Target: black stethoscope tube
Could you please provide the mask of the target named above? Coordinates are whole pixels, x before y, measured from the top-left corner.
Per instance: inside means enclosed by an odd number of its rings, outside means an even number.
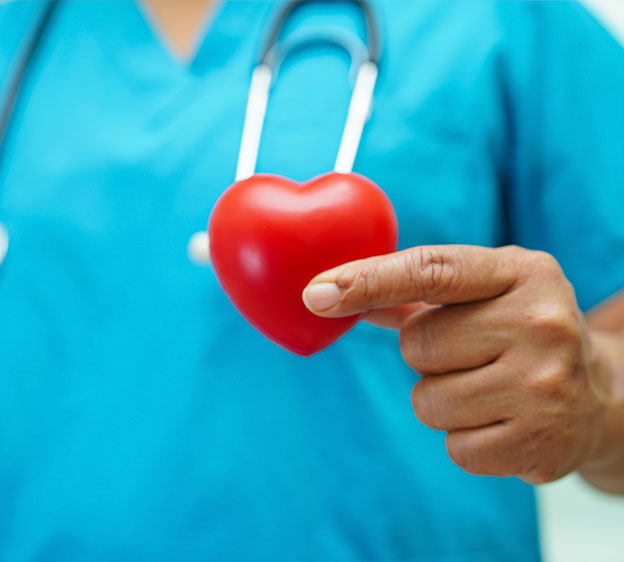
[[[0,158],[1,152],[15,106],[17,102],[22,85],[28,73],[31,61],[33,60],[41,43],[54,12],[58,4],[57,0],[49,0],[43,9],[31,33],[31,36],[26,45],[25,51],[19,61],[17,68],[14,72],[5,95],[0,114]]]
[[[269,77],[264,94],[267,99],[270,86],[273,61],[269,60],[276,50],[282,29],[289,17],[302,6],[316,2],[352,2],[360,7],[365,18],[367,39],[367,61],[360,65],[340,148],[335,170],[345,173],[351,169],[364,123],[368,118],[380,55],[380,43],[379,32],[370,4],[365,0],[294,0],[287,3],[279,13],[272,27],[256,68],[254,75],[261,69],[268,71]],[[36,56],[54,13],[60,2],[56,0],[48,0],[38,17],[23,48],[23,52],[11,77],[3,101],[0,105],[0,170],[2,163],[3,149],[14,111],[18,101],[21,89],[28,75],[32,62]],[[9,238],[4,225],[0,221],[0,266],[3,262],[8,246]],[[201,233],[202,256],[196,260],[202,263],[206,261],[203,250],[207,245],[205,233]],[[252,141],[256,156],[262,125],[263,115],[256,136]],[[241,168],[241,155],[244,151],[244,133],[238,167]],[[252,173],[255,168],[255,159],[252,165],[248,166]],[[247,124],[250,112],[248,107],[245,120]],[[254,89],[250,86],[250,99]]]
[[[271,50],[279,38],[279,36],[288,18],[301,7],[311,3],[339,3],[340,0],[293,0],[284,7],[277,17],[272,27],[267,39],[266,44],[258,60],[258,64],[267,64]],[[360,6],[365,17],[367,37],[367,45],[369,53],[369,61],[378,64],[380,56],[379,37],[379,32],[373,12],[367,0],[342,0],[342,1],[354,3]]]
[[[2,150],[13,113],[24,81],[27,75],[31,62],[35,57],[55,10],[59,4],[58,0],[48,0],[36,24],[26,45],[25,50],[11,79],[0,112],[0,161],[2,154]],[[279,14],[272,27],[265,46],[259,59],[259,63],[266,63],[272,48],[277,41],[287,19],[297,10],[304,5],[316,2],[335,2],[339,0],[293,0],[286,5]],[[372,10],[367,0],[345,0],[359,5],[364,13],[366,23],[369,58],[370,62],[377,64],[380,56],[379,47],[379,33]]]

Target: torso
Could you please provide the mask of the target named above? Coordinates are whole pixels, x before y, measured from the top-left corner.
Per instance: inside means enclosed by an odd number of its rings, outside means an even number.
[[[18,108],[0,172],[0,215],[12,234],[11,252],[0,276],[0,362],[3,372],[0,406],[1,493],[0,558],[51,560],[346,560],[525,561],[538,559],[533,492],[519,481],[472,477],[453,465],[446,455],[443,435],[425,428],[413,418],[408,393],[417,376],[402,363],[395,334],[361,324],[329,350],[309,359],[297,358],[268,342],[241,319],[221,291],[211,270],[195,267],[186,256],[187,238],[205,225],[216,198],[233,180],[251,67],[271,13],[271,3],[233,1],[219,9],[194,60],[188,66],[173,64],[131,2],[69,3],[62,6]],[[398,212],[401,248],[428,243],[499,244],[503,239],[499,174],[505,137],[491,56],[500,41],[489,2],[406,2],[376,2],[387,39],[375,106],[354,168],[388,192]],[[304,180],[332,169],[350,95],[346,57],[321,47],[286,63],[271,97],[257,169]],[[328,20],[353,27],[350,9],[343,4],[299,14],[300,26]]]

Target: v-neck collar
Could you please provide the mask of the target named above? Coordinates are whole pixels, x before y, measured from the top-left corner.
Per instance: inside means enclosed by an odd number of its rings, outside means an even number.
[[[216,0],[215,4],[203,16],[203,23],[197,27],[193,41],[193,45],[189,57],[183,57],[177,54],[166,34],[150,9],[143,0],[134,0],[133,3],[138,11],[144,23],[150,37],[158,49],[171,65],[178,67],[183,70],[187,70],[191,68],[197,57],[200,49],[223,8],[226,0]]]
[[[244,39],[249,25],[257,22],[258,18],[265,19],[272,7],[271,2],[217,0],[216,4],[206,15],[202,24],[197,32],[192,53],[188,58],[182,58],[176,55],[147,6],[140,0],[132,1],[140,17],[151,40],[168,64],[179,72],[192,74],[201,72],[205,65],[212,66],[222,66],[234,53],[237,46]]]

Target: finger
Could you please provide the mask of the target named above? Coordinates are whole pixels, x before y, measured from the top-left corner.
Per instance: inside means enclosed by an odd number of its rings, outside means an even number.
[[[365,321],[377,326],[390,329],[399,329],[404,324],[407,319],[415,313],[427,309],[432,308],[432,306],[421,302],[419,303],[409,304],[383,309],[374,309],[369,311],[365,317]]]
[[[467,372],[458,372],[432,377],[424,377],[413,386],[411,394],[412,408],[417,418],[424,424],[436,430],[451,431],[479,428],[509,419],[515,410],[516,395],[499,365],[490,365],[483,368]]]
[[[320,274],[312,280],[303,293],[303,301],[311,311],[321,316],[332,317],[349,316],[377,308],[385,308],[420,301],[435,304],[448,304],[477,301],[496,297],[509,290],[518,277],[518,268],[513,258],[518,249],[512,247],[495,249],[472,246],[422,246],[390,254],[351,262]]]
[[[480,475],[507,477],[516,475],[519,462],[517,457],[523,453],[515,444],[513,437],[512,421],[503,421],[488,426],[475,429],[466,429],[449,432],[446,438],[446,448],[450,459],[468,473]]]
[[[474,429],[463,429],[449,432],[446,438],[446,447],[451,460],[468,472],[473,474],[508,477],[516,476],[528,483],[536,485],[553,481],[569,473],[572,468],[560,463],[556,448],[553,443],[545,443],[540,435],[544,428],[534,428],[532,431],[522,427],[520,418],[495,423],[491,425]]]
[[[440,374],[456,371],[475,369],[494,362],[510,347],[512,342],[509,330],[504,329],[507,321],[504,315],[504,307],[494,307],[491,302],[484,302],[438,307],[421,311],[410,316],[401,327],[399,335],[399,344],[403,358],[410,367],[423,375]]]

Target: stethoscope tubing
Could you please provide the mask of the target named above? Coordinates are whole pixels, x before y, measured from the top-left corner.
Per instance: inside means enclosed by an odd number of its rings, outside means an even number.
[[[280,41],[280,36],[286,22],[294,13],[307,4],[322,2],[332,2],[336,0],[294,0],[283,6],[271,28],[252,74],[247,103],[244,126],[236,171],[236,180],[246,179],[255,173],[259,147],[270,91],[282,61],[295,49]],[[359,5],[365,18],[367,39],[363,49],[366,56],[357,56],[356,39],[350,42],[334,40],[329,41],[346,50],[351,55],[352,65],[358,64],[353,91],[334,169],[338,173],[351,173],[365,124],[370,115],[374,90],[378,74],[378,63],[380,56],[380,35],[372,9],[367,0],[344,0]],[[11,77],[0,110],[0,170],[2,163],[3,150],[20,93],[32,63],[37,54],[55,11],[59,4],[58,0],[48,0],[41,12],[25,44],[23,52]],[[210,257],[205,255],[208,247],[205,233],[195,233],[188,245],[189,254],[196,262],[207,263]],[[0,266],[4,260],[9,246],[9,236],[5,225],[0,221]]]
[[[263,64],[267,64],[271,49],[275,46],[283,29],[287,19],[291,17],[296,11],[307,4],[314,3],[336,3],[336,0],[295,0],[288,3],[277,16],[268,36],[265,45],[257,62],[257,65]],[[379,31],[375,17],[371,7],[367,0],[343,0],[354,3],[360,6],[365,18],[367,34],[367,46],[369,54],[369,60],[375,64],[379,64],[380,52],[380,36]]]
[[[17,67],[11,76],[4,98],[4,102],[0,108],[0,171],[1,169],[6,137],[8,133],[14,111],[24,82],[27,77],[32,61],[36,56],[53,15],[57,5],[57,0],[48,0],[41,12],[31,32],[23,53],[18,60]],[[0,221],[0,267],[3,263],[8,251],[10,239],[6,226]]]
[[[53,15],[59,4],[59,0],[48,0],[41,12],[25,44],[24,52],[20,58],[17,67],[12,75],[4,97],[4,101],[0,107],[0,158],[10,123],[24,82],[32,61],[35,57]],[[316,2],[333,2],[337,0],[293,0],[286,5],[278,15],[271,29],[256,66],[263,64],[270,65],[269,57],[277,42],[286,21],[290,16],[304,5]],[[380,55],[380,39],[379,30],[371,7],[367,0],[344,0],[360,5],[366,20],[369,61],[378,64]]]
[[[301,7],[311,3],[326,2],[331,0],[294,0],[282,9],[269,33],[268,38],[252,74],[247,103],[243,132],[236,171],[235,180],[239,181],[252,176],[255,172],[260,142],[271,88],[279,71],[281,63],[300,46],[300,42],[293,45],[280,40],[280,34],[288,19]],[[368,44],[364,45],[357,36],[349,41],[342,40],[335,36],[327,36],[324,42],[333,44],[347,51],[351,58],[352,66],[358,64],[354,86],[334,168],[335,172],[346,174],[352,171],[365,125],[370,117],[374,91],[378,75],[379,45],[379,31],[371,8],[367,0],[348,0],[360,7],[365,18]],[[361,44],[365,53],[364,60],[358,61],[358,48]]]
[[[26,42],[24,52],[19,59],[17,67],[11,77],[0,111],[0,161],[4,143],[19,95],[30,68],[32,60],[34,59],[54,13],[58,5],[58,0],[48,0],[41,12],[31,32],[30,37]]]

